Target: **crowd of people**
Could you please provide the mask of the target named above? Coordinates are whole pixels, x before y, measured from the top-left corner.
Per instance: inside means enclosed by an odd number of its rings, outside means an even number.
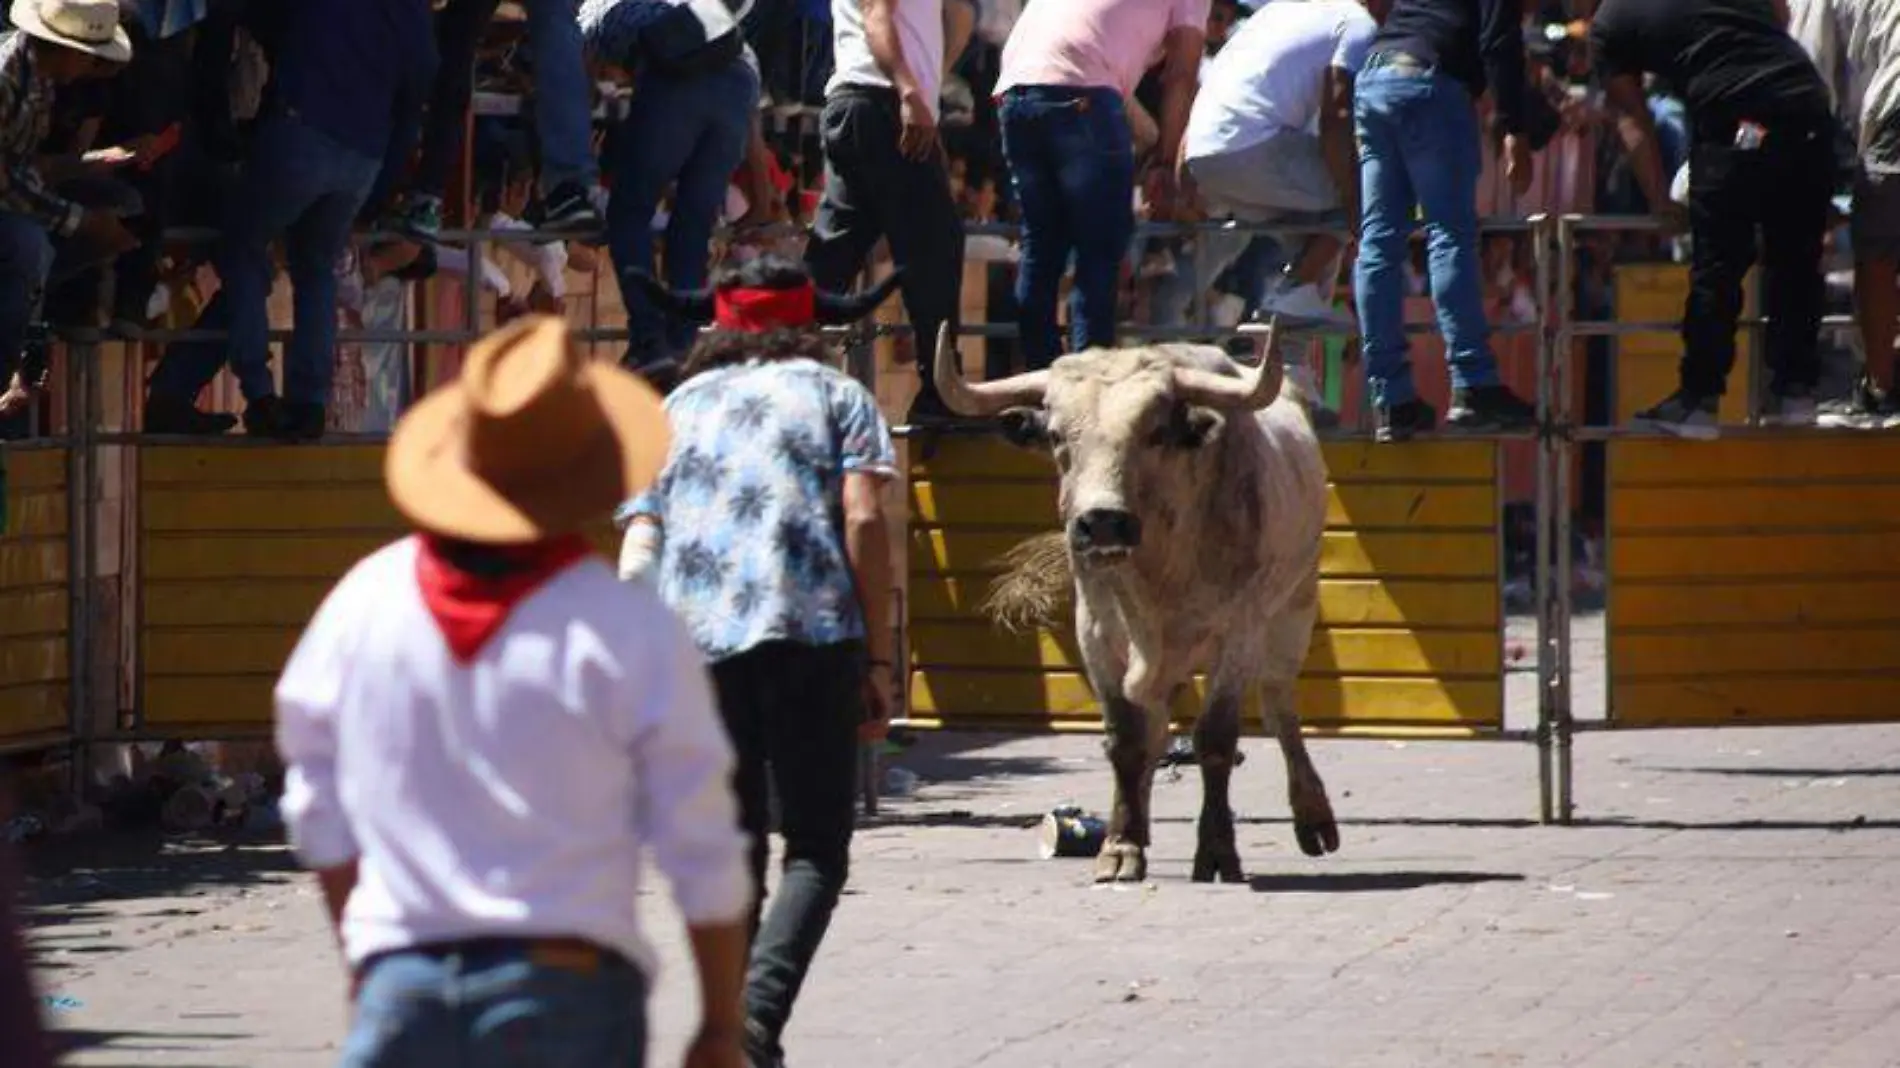
[[[1402,439],[1441,422],[1412,384],[1403,310],[1407,295],[1431,293],[1454,387],[1444,424],[1473,431],[1523,428],[1535,414],[1501,382],[1490,344],[1500,273],[1479,236],[1477,184],[1489,158],[1521,193],[1538,151],[1564,130],[1604,146],[1592,196],[1574,208],[1707,217],[1678,228],[1695,277],[1682,391],[1641,413],[1648,426],[1705,437],[1733,355],[1732,322],[1759,228],[1770,277],[1813,278],[1836,194],[1854,193],[1855,300],[1864,313],[1871,386],[1818,407],[1810,364],[1825,287],[1772,285],[1773,422],[1886,426],[1896,288],[1891,273],[1892,20],[1879,2],[1696,0],[1635,16],[1611,0],[1473,0],[1463,3],[1190,0],[1138,5],[907,0],[856,3],[702,0],[396,0],[30,0],[0,56],[16,106],[6,153],[13,209],[0,218],[0,417],[31,403],[46,374],[45,342],[63,326],[102,326],[130,340],[160,320],[195,334],[167,345],[148,383],[143,428],[153,433],[320,437],[333,384],[339,302],[361,285],[405,285],[444,272],[478,272],[503,316],[561,309],[569,265],[654,272],[676,289],[703,288],[719,255],[756,255],[743,236],[768,223],[807,225],[802,254],[821,287],[846,289],[874,257],[901,267],[906,316],[920,338],[959,318],[967,258],[992,261],[991,318],[1016,324],[1016,337],[991,343],[990,373],[1043,366],[1063,350],[1110,340],[1128,320],[1221,327],[1253,315],[1353,333],[1381,439]],[[1783,184],[1712,158],[1685,195],[1669,189],[1693,154],[1719,155],[1714,129],[1765,130],[1771,117],[1783,131],[1743,163],[1777,160],[1814,186],[1769,210],[1735,183]],[[693,330],[623,283],[629,338],[622,360],[663,387],[675,379]],[[524,293],[495,262],[442,235],[445,216],[493,230],[531,229],[490,245],[535,267]],[[1178,238],[1139,236],[1140,221],[1228,219],[1315,231],[1291,241],[1211,230]],[[292,286],[295,327],[273,375],[266,300],[280,263]],[[244,394],[239,415],[199,409],[205,385],[227,366]],[[216,267],[216,292],[178,317],[174,299],[206,258]],[[528,103],[514,114],[468,113],[478,89],[512,90]],[[1505,237],[1505,284],[1524,290],[1526,242]],[[184,247],[161,236],[181,225],[217,229],[215,244]],[[906,421],[944,415],[926,376]],[[1014,241],[967,235],[988,221],[1019,226]],[[1526,293],[1500,295],[1518,318]],[[472,175],[459,167],[472,129]],[[715,245],[721,223],[741,240]]]

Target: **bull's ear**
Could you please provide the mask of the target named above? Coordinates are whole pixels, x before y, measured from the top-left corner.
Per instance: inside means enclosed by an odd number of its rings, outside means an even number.
[[[999,414],[998,419],[1003,435],[1011,444],[1024,448],[1042,448],[1050,444],[1046,416],[1040,408],[1019,406],[1006,409]]]
[[[1156,444],[1174,448],[1199,449],[1216,441],[1224,429],[1225,417],[1218,411],[1209,407],[1183,405],[1176,408],[1169,420],[1156,434]]]

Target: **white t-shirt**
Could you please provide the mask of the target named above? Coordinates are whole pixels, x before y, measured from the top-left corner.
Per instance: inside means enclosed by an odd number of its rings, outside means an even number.
[[[1203,158],[1250,148],[1286,129],[1316,133],[1325,71],[1330,67],[1357,72],[1365,60],[1378,26],[1357,0],[1314,0],[1304,3],[1267,3],[1241,24],[1204,71],[1185,135],[1185,156]]]
[[[945,55],[943,0],[894,0],[898,35],[903,55],[935,118],[938,112]],[[830,0],[834,30],[834,71],[825,89],[828,95],[843,86],[895,87],[876,63],[868,43],[861,0]]]

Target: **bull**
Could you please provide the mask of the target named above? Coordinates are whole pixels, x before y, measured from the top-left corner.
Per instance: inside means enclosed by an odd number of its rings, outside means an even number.
[[[1275,324],[1270,325],[1259,367],[1243,368],[1215,346],[1170,344],[1088,351],[1059,358],[1050,368],[982,384],[965,381],[947,329],[938,338],[934,377],[946,405],[962,416],[999,416],[1004,436],[1019,446],[1049,449],[1058,472],[1061,532],[1020,544],[1008,557],[1013,570],[992,587],[988,611],[1009,625],[1049,625],[1061,605],[1073,598],[1075,633],[1087,678],[1102,708],[1115,790],[1105,841],[1095,869],[1096,882],[1132,882],[1146,879],[1153,777],[1168,741],[1171,702],[1201,668],[1207,672],[1206,701],[1193,733],[1204,788],[1191,878],[1198,882],[1243,880],[1228,791],[1238,758],[1241,706],[1249,687],[1258,683],[1267,727],[1282,749],[1297,843],[1311,857],[1337,851],[1340,837],[1325,787],[1305,748],[1294,692],[1318,612],[1318,563],[1327,508],[1327,473],[1302,389],[1288,380],[1275,348]]]

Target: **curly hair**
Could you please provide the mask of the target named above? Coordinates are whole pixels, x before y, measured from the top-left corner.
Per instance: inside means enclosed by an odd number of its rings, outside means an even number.
[[[796,329],[782,329],[759,333],[714,329],[701,333],[682,365],[679,381],[683,382],[703,372],[756,360],[775,361],[803,358],[834,365],[839,361],[837,351],[814,326]],[[803,267],[778,256],[766,255],[740,265],[722,268],[712,281],[715,291],[737,287],[775,290],[794,289],[809,283],[809,276]]]

